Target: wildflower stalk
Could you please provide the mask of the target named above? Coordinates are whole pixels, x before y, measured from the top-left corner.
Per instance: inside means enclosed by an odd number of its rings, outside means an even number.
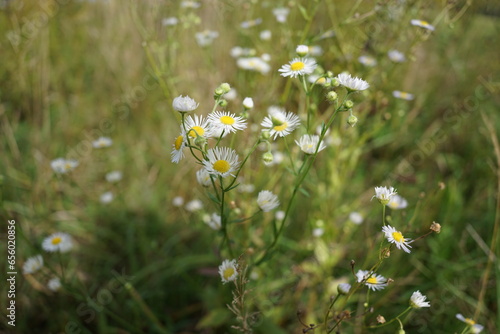
[[[223,238],[221,242],[221,249],[224,245],[224,243],[227,243],[229,253],[232,258],[233,256],[233,252],[229,238],[227,230],[227,216],[224,214],[225,198],[226,189],[224,189],[223,180],[222,176],[219,176],[220,187],[221,189],[220,209],[221,225],[221,229],[223,233]]]
[[[394,322],[395,321],[401,322],[399,318],[406,314],[407,313],[413,308],[410,306],[402,312],[397,316],[389,321],[386,322],[382,324],[377,325],[367,326],[367,328],[379,328],[384,327]]]
[[[328,321],[328,317],[335,303],[338,299],[340,295],[341,294],[337,294],[335,298],[334,298],[330,304],[326,314],[325,313],[324,326],[326,330],[328,330],[328,326],[327,321]]]
[[[387,225],[385,223],[385,217],[386,205],[383,205],[382,216],[382,218],[383,226]]]

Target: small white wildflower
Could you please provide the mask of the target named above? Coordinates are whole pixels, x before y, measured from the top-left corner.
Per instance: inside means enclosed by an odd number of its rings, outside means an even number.
[[[296,53],[301,57],[302,57],[306,56],[309,52],[309,47],[306,45],[298,45],[296,49]]]
[[[326,148],[326,146],[323,141],[319,142],[319,138],[321,138],[317,135],[307,135],[307,134],[300,137],[299,141],[295,141],[295,142],[305,154],[314,154],[321,151]]]
[[[112,139],[111,139],[107,137],[99,137],[98,139],[92,142],[92,146],[95,148],[103,148],[110,147],[112,144]]]
[[[272,34],[270,30],[264,30],[260,32],[259,36],[261,40],[263,40],[267,41],[271,39],[272,38]]]
[[[393,227],[389,225],[385,226],[383,226],[382,231],[385,235],[385,236],[390,243],[394,243],[398,249],[401,249],[407,253],[408,253],[412,252],[410,250],[411,246],[409,245],[412,241],[411,239],[405,238],[404,238],[402,233],[398,231]]]
[[[257,203],[263,212],[268,212],[274,209],[280,205],[280,203],[278,197],[270,191],[266,190],[264,190],[258,193]]]
[[[216,148],[209,149],[207,153],[207,160],[203,160],[203,164],[206,169],[208,173],[225,177],[230,176],[234,176],[234,172],[239,168],[240,164],[238,160],[238,156],[234,150],[229,148],[223,147],[214,147]]]
[[[70,235],[66,233],[60,232],[56,232],[43,240],[42,247],[45,251],[50,252],[54,252],[58,251],[62,253],[67,252],[72,249],[73,245],[72,239]]]
[[[114,197],[113,193],[109,191],[102,194],[101,194],[100,198],[100,202],[103,204],[107,204],[113,201]]]
[[[26,274],[32,274],[42,268],[44,263],[43,259],[41,255],[35,255],[37,256],[30,257],[27,259],[23,265],[23,273]]]
[[[386,205],[389,203],[392,196],[396,195],[397,191],[392,187],[388,188],[384,186],[385,187],[375,187],[375,195],[371,198],[377,198],[380,203],[384,205]]]
[[[210,217],[209,215],[209,219],[205,220],[205,222],[208,226],[214,230],[220,230],[221,228],[221,216],[215,213],[213,213]]]
[[[219,267],[219,273],[221,277],[223,284],[227,283],[236,279],[238,275],[238,270],[237,272],[238,266],[236,260],[232,259],[234,260],[224,260],[222,264]]]
[[[412,18],[411,23],[413,26],[417,26],[428,30],[430,31],[434,31],[435,29],[435,27],[426,21],[423,20],[413,19]]]
[[[196,200],[192,200],[185,205],[185,209],[190,212],[195,212],[200,210],[203,208],[203,204],[200,200],[194,199]]]
[[[369,67],[373,67],[377,65],[377,63],[376,59],[370,56],[363,55],[358,58],[358,61],[362,64]]]
[[[71,171],[79,165],[78,161],[74,160],[68,160],[63,158],[59,158],[52,161],[51,162],[51,167],[55,173],[62,174],[64,174],[70,171]]]
[[[201,32],[197,32],[195,35],[196,40],[199,46],[204,47],[210,45],[219,35],[218,31],[205,30]]]
[[[357,281],[358,282],[364,282],[364,284],[374,291],[381,290],[385,288],[388,284],[387,283],[387,279],[384,277],[373,272],[368,271],[364,270],[360,270],[356,273]]]
[[[311,74],[317,66],[315,60],[311,58],[295,58],[287,64],[283,65],[277,72],[281,72],[281,76],[286,77],[290,77],[295,78],[295,77],[304,75]]]
[[[114,183],[119,182],[122,178],[122,172],[120,171],[112,171],[108,173],[105,176],[106,181],[110,183]]]
[[[249,110],[254,108],[254,103],[252,98],[250,97],[246,97],[243,101],[242,103],[245,109]]]
[[[456,318],[467,324],[470,327],[471,333],[480,333],[484,328],[485,327],[481,325],[476,323],[475,321],[470,318],[466,318],[461,314],[456,314]]]
[[[412,308],[416,308],[431,307],[430,302],[426,301],[427,297],[423,295],[419,292],[421,291],[415,291],[412,295],[410,299],[410,305]]]
[[[349,220],[355,224],[358,225],[362,223],[364,219],[362,215],[358,212],[351,212],[349,215]]]
[[[58,291],[61,287],[61,283],[59,278],[55,277],[48,281],[47,286],[50,290],[54,292]]]
[[[355,78],[351,77],[351,75],[347,73],[342,73],[337,76],[338,83],[351,91],[360,91],[365,90],[369,88],[369,84],[365,81],[359,78],[355,77]]]
[[[312,234],[313,236],[319,238],[317,237],[321,237],[324,233],[324,229],[320,227],[318,227],[313,229]]]
[[[261,126],[265,128],[270,131],[270,135],[274,140],[278,136],[283,137],[288,135],[300,125],[300,118],[295,114],[291,112],[287,112],[283,109],[279,108],[270,108],[268,116],[262,121]]]
[[[172,205],[176,207],[181,207],[184,203],[184,198],[180,196],[177,196],[172,199]]]
[[[348,294],[351,288],[351,285],[348,283],[341,283],[337,286],[337,290],[339,294],[346,295]]]
[[[397,194],[391,196],[389,203],[386,205],[392,209],[397,210],[406,208],[408,205],[408,203],[406,199],[405,199],[401,196]]]
[[[287,18],[288,15],[290,11],[288,8],[284,7],[279,7],[274,9],[273,8],[272,12],[278,22],[282,23],[286,22]]]
[[[196,176],[198,183],[204,187],[208,187],[213,184],[212,183],[210,175],[206,169],[202,168],[196,172]]]
[[[262,19],[261,18],[257,18],[257,19],[245,21],[240,24],[240,27],[243,29],[247,29],[258,25],[262,23]]]
[[[405,55],[401,52],[397,50],[389,50],[388,52],[388,56],[391,61],[398,63],[404,62],[406,59]]]
[[[275,219],[279,221],[283,220],[285,217],[285,212],[281,210],[277,211],[276,211],[275,215]]]
[[[176,110],[180,112],[188,112],[193,111],[197,108],[199,104],[193,99],[188,96],[183,97],[182,95],[175,98],[174,99],[172,105],[174,110]]]
[[[396,90],[392,92],[392,95],[397,98],[407,100],[412,100],[414,99],[414,95],[406,92]]]
[[[162,25],[165,26],[174,26],[178,24],[179,20],[175,17],[167,17],[162,19]]]

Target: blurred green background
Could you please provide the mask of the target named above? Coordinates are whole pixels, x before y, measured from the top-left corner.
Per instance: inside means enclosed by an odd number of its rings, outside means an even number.
[[[392,223],[407,224],[410,238],[425,234],[434,220],[444,229],[415,243],[411,255],[394,251],[383,268],[384,275],[396,281],[390,288],[370,295],[375,312],[365,317],[370,324],[379,313],[389,319],[403,311],[412,292],[419,289],[431,302],[431,308],[413,311],[404,323],[407,333],[460,333],[464,327],[454,314],[472,317],[490,333],[499,332],[500,267],[496,256],[488,265],[490,247],[497,244],[499,173],[499,59],[500,5],[493,1],[216,1],[200,1],[200,8],[185,8],[180,1],[2,1],[0,13],[0,39],[1,204],[2,222],[16,219],[18,268],[30,255],[43,254],[47,269],[39,274],[17,276],[17,327],[8,326],[2,312],[2,331],[16,333],[231,333],[237,321],[226,305],[232,301],[231,285],[222,285],[216,269],[227,255],[218,250],[220,236],[203,222],[203,216],[214,211],[205,192],[195,181],[196,161],[188,158],[177,165],[170,162],[170,151],[180,123],[171,106],[173,97],[187,94],[201,104],[196,113],[207,114],[213,106],[213,89],[226,81],[238,92],[227,108],[236,112],[247,95],[256,101],[248,122],[259,126],[270,105],[281,105],[295,112],[305,105],[299,82],[278,76],[278,69],[293,58],[297,44],[317,45],[324,51],[315,60],[336,75],[345,70],[370,82],[370,89],[354,97],[357,127],[347,127],[345,113],[332,125],[330,146],[318,157],[286,227],[285,234],[269,261],[252,269],[247,300],[255,333],[302,333],[303,324],[321,323],[338,281],[352,281],[350,261],[355,259],[358,268],[376,258],[381,207],[371,200],[374,185],[394,186],[410,203],[404,211],[388,211]],[[255,153],[244,171],[245,182],[255,185],[256,193],[234,193],[230,199],[245,212],[260,189],[271,189],[283,199],[290,196],[290,177],[285,163],[266,168]],[[251,264],[269,241],[269,214],[241,227],[233,227],[236,247],[247,263]],[[229,51],[236,46],[251,48],[256,55],[269,54],[271,70],[267,75],[240,69]],[[347,304],[354,317],[342,325],[339,333],[396,333],[397,324],[370,331],[362,326],[363,295]],[[58,230],[74,237],[75,250],[61,256],[42,252],[41,241]],[[56,294],[45,287],[50,267],[57,272],[61,262],[69,279]],[[67,175],[55,175],[49,163],[60,156],[79,160],[79,166]],[[324,98],[327,91],[317,87],[312,94],[319,117],[331,108]],[[171,204],[177,195],[188,201],[202,199],[204,208],[195,212]],[[208,28],[220,34],[209,46],[198,46],[194,35]],[[256,135],[250,131],[239,136],[236,147],[243,152]],[[91,142],[101,136],[111,137],[112,147],[92,150]],[[386,55],[393,48],[406,54],[406,62],[394,64]],[[409,24],[411,19],[424,19],[436,27],[433,33]],[[107,183],[103,175],[113,170],[123,171],[123,179],[115,184]],[[279,6],[290,9],[285,23],[278,23],[272,11]],[[413,102],[394,98],[393,89],[415,94]],[[347,217],[355,210],[366,218],[361,225],[354,225]],[[362,54],[375,58],[378,65],[366,67],[357,60]],[[98,198],[109,190],[116,196],[110,204],[102,204]],[[245,29],[240,23],[261,18],[261,24]],[[7,286],[1,284],[1,307],[5,311]],[[271,30],[271,41],[258,38],[262,30]],[[161,24],[166,17],[177,17],[177,25]],[[318,227],[325,231],[320,238],[311,233]],[[5,255],[1,255],[2,273],[7,266]],[[2,236],[6,236],[7,224],[2,223]],[[284,150],[281,141],[275,150]]]

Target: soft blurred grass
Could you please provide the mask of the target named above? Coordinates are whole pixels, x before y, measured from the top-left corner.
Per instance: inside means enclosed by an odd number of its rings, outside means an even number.
[[[238,99],[229,105],[236,110],[243,97],[252,96],[257,104],[251,120],[258,125],[269,105],[279,104],[287,81],[275,71],[292,57],[305,23],[297,6],[311,7],[312,2],[292,1],[287,25],[278,25],[270,11],[277,3],[207,1],[197,10],[178,9],[178,2],[72,2],[56,7],[53,2],[25,3],[14,2],[0,14],[1,31],[18,31],[40,16],[41,8],[53,5],[49,21],[23,36],[18,46],[2,38],[0,109],[2,136],[2,220],[17,219],[18,264],[41,251],[41,239],[56,230],[73,234],[78,248],[64,259],[74,277],[72,290],[51,294],[19,275],[17,332],[71,332],[64,326],[74,321],[83,332],[116,333],[157,331],[136,301],[123,289],[100,312],[90,313],[86,297],[94,298],[115,278],[114,271],[133,277],[130,282],[169,332],[224,333],[235,322],[225,305],[231,302],[230,286],[221,286],[216,270],[221,261],[216,234],[201,222],[201,216],[170,205],[172,198],[179,195],[187,199],[207,199],[194,180],[195,163],[188,161],[177,167],[169,162],[170,145],[179,128],[170,107],[172,97],[186,93],[200,102],[200,112],[205,114],[211,109],[213,88],[226,80],[239,91]],[[370,201],[373,187],[390,181],[410,203],[408,210],[389,213],[399,227],[416,215],[409,232],[415,238],[435,220],[443,225],[443,232],[416,242],[412,255],[394,252],[382,270],[397,281],[387,292],[371,296],[376,308],[388,318],[401,312],[412,292],[418,289],[428,296],[433,308],[414,312],[405,326],[408,332],[445,333],[462,331],[455,313],[472,316],[477,307],[480,281],[488,258],[478,241],[490,244],[496,206],[495,157],[479,111],[486,113],[498,131],[498,27],[498,11],[493,3],[476,3],[456,21],[452,21],[466,3],[460,2],[445,12],[445,2],[407,1],[400,20],[391,22],[392,4],[365,1],[352,13],[350,3],[325,2],[311,25],[310,38],[333,28],[337,37],[311,42],[322,46],[325,54],[317,60],[335,74],[347,69],[371,82],[370,93],[355,98],[355,110],[360,121],[355,128],[346,128],[344,114],[331,131],[341,142],[320,155],[304,186],[311,197],[301,196],[284,238],[271,261],[256,269],[260,277],[251,283],[250,303],[261,312],[254,330],[258,333],[301,333],[297,310],[306,324],[320,322],[338,280],[350,279],[350,259],[356,259],[358,269],[377,258],[380,206]],[[264,168],[255,154],[245,172],[246,181],[289,197],[286,169],[282,166],[259,173]],[[272,54],[272,73],[267,76],[238,70],[228,51],[236,44]],[[495,261],[479,322],[495,333],[498,325],[498,265]],[[232,229],[242,249],[261,247],[270,237],[269,221]],[[72,174],[59,180],[50,169],[50,160],[76,150],[80,165]],[[110,188],[103,175],[114,169],[122,170],[125,178],[113,189],[117,197],[108,207],[99,203],[99,195]],[[410,18],[436,19],[437,31],[421,42],[421,31],[408,25]],[[154,75],[144,53],[145,47],[161,65],[168,91],[152,84]],[[196,12],[201,24],[162,28],[161,18],[171,16],[186,17]],[[206,28],[219,31],[221,36],[208,48],[197,47],[193,34]],[[91,152],[87,141],[101,134],[114,138],[112,148]],[[299,86],[293,83],[285,107],[295,111],[303,104]],[[409,62],[393,65],[385,55],[391,47],[407,51]],[[390,94],[394,89],[407,90],[417,95],[413,102],[395,100]],[[355,60],[364,53],[376,57],[380,65],[366,69]],[[470,112],[467,105],[486,81],[490,89]],[[348,213],[355,210],[363,213],[366,221],[358,227],[347,222]],[[241,21],[261,17],[264,23],[248,30],[239,29]],[[250,206],[255,196],[242,194],[232,198],[243,208]],[[324,222],[325,236],[316,240],[311,234],[319,219]],[[272,29],[273,42],[258,40],[258,30]],[[142,37],[132,19],[133,12],[149,34]],[[315,96],[320,112],[327,110],[320,90]],[[45,261],[56,267],[57,260],[44,254]],[[357,333],[361,330],[347,324],[344,331]],[[2,308],[6,290],[2,287]]]

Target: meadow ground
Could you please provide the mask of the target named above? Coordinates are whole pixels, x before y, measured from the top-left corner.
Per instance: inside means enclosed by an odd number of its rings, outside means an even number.
[[[0,167],[2,236],[0,302],[2,313],[1,332],[12,333],[376,333],[499,333],[500,267],[498,260],[498,228],[500,224],[499,64],[500,5],[493,1],[382,0],[332,1],[321,0],[87,1],[80,0],[8,1],[0,1],[0,95],[1,159]]]

